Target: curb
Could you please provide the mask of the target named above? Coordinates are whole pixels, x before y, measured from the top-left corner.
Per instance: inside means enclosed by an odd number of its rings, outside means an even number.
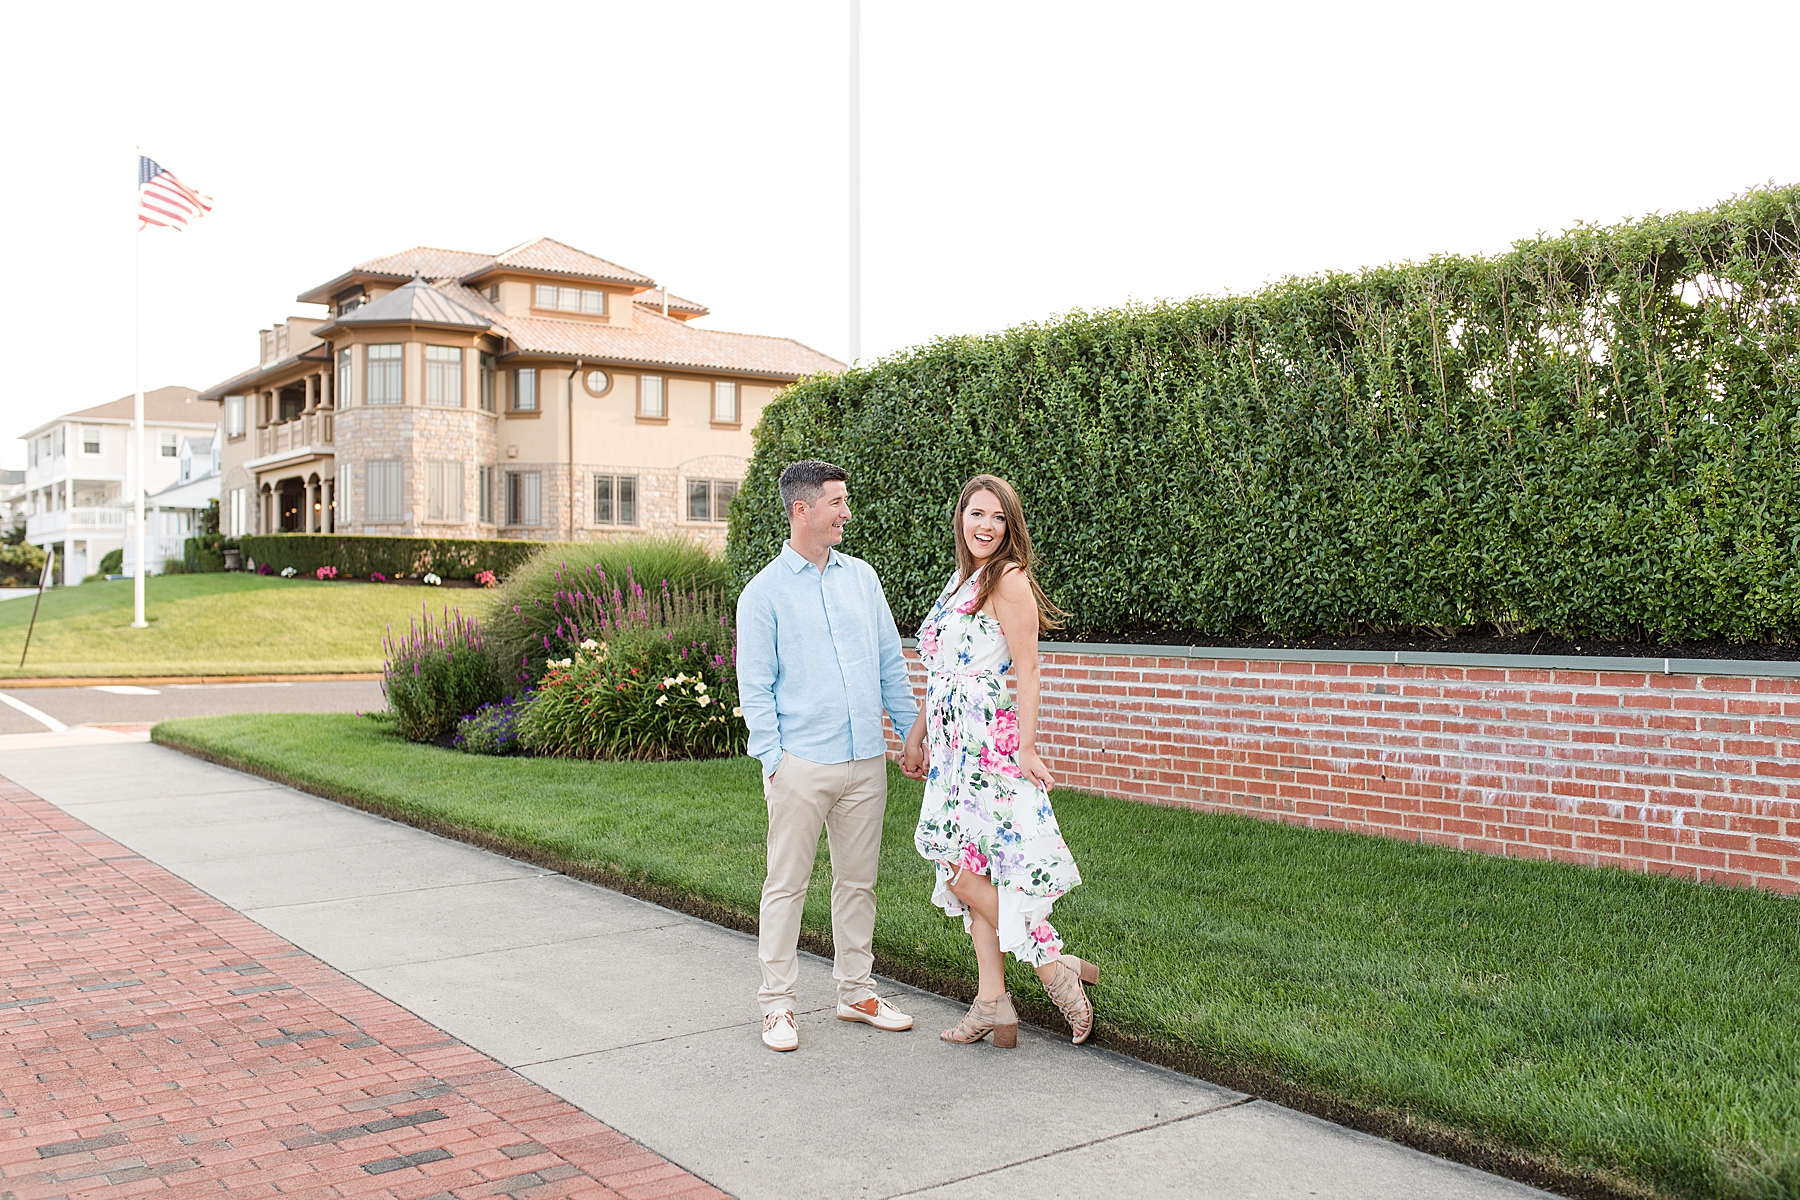
[[[0,678],[0,689],[95,686],[110,685],[191,685],[276,682],[376,681],[384,678],[380,672],[348,673],[250,674],[235,675],[101,676]]]

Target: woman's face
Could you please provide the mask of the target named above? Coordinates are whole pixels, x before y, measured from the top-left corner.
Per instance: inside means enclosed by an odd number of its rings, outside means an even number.
[[[1006,524],[999,497],[990,491],[983,490],[975,493],[968,500],[962,512],[962,534],[965,545],[977,561],[982,561],[993,554],[1005,540]]]

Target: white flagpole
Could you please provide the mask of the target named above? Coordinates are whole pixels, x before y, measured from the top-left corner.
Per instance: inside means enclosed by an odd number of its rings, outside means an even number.
[[[848,95],[848,227],[849,254],[848,289],[848,360],[854,366],[860,357],[861,317],[861,196],[860,151],[860,0],[849,0]]]
[[[134,232],[134,373],[135,393],[134,416],[135,472],[128,472],[128,478],[134,476],[136,527],[136,555],[134,567],[134,615],[133,628],[147,628],[145,609],[145,567],[146,551],[144,495],[147,478],[144,455],[144,396],[141,377],[141,244],[142,224]],[[142,163],[140,150],[138,188],[142,189]]]

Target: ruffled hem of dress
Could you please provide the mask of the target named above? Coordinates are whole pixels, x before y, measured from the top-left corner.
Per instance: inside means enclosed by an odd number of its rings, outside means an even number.
[[[1001,885],[998,889],[1000,926],[997,932],[1001,950],[1034,967],[1048,964],[1060,956],[1063,942],[1048,920],[1054,905],[1052,898],[1031,896],[1016,888]],[[971,912],[950,890],[948,884],[950,869],[939,861],[931,901],[948,915],[961,917],[966,933],[972,928]],[[1031,930],[1041,925],[1050,929],[1053,937],[1045,943],[1031,937]]]

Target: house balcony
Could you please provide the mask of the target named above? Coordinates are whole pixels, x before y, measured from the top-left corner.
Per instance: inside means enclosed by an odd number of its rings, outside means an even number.
[[[27,540],[35,542],[43,539],[56,540],[66,537],[85,537],[110,534],[123,534],[126,514],[119,508],[76,507],[32,515],[27,518]]]
[[[332,446],[334,439],[334,413],[329,411],[316,411],[299,415],[257,430],[257,458],[261,459]]]

